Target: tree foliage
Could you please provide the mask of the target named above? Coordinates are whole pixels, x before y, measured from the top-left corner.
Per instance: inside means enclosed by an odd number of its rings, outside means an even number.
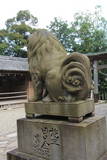
[[[4,29],[0,30],[0,55],[5,55],[21,57],[26,57],[27,55],[26,44],[27,46],[27,39],[29,35],[35,31],[36,30],[32,27],[35,26],[37,24],[38,20],[38,19],[31,14],[28,10],[22,10],[17,13],[16,17],[11,18],[9,19],[5,22],[6,28],[7,29]]]
[[[55,17],[54,19],[55,20],[51,22],[50,25],[49,27],[48,25],[48,29],[52,32],[53,32],[53,34],[57,36],[57,37],[63,45],[67,50],[68,51],[70,51],[72,46],[71,41],[71,40],[73,37],[72,38],[72,33],[68,23],[66,22],[68,21],[64,21]]]
[[[98,5],[95,9],[94,13],[91,13],[88,11],[84,13],[85,12],[80,12],[75,14],[74,16],[74,20],[68,25],[67,21],[63,21],[60,19],[56,18],[52,21],[48,27],[49,30],[53,32],[62,43],[66,49],[66,50],[71,52],[73,51],[77,51],[83,53],[94,52],[98,52],[107,50],[107,20],[102,16],[101,15],[101,7],[99,6]]]

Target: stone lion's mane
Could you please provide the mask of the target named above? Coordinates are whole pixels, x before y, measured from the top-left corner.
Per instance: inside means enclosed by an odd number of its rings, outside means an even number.
[[[45,54],[46,57],[46,54],[54,54],[56,50],[57,53],[57,51],[61,53],[65,53],[66,52],[65,50],[56,37],[54,37],[50,32],[46,32],[48,31],[44,29],[44,31],[43,29],[40,33],[40,30],[38,30],[29,38],[28,49],[29,55],[28,53],[28,58],[30,58],[36,55],[37,54]]]

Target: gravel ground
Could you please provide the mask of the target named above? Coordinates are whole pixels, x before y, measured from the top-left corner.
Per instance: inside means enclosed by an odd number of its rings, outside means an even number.
[[[17,147],[17,130],[16,123],[17,119],[25,117],[24,105],[20,104],[17,106],[18,105],[13,106],[16,108],[10,108],[6,110],[0,110],[0,160],[6,160],[6,153],[11,150],[12,150]]]

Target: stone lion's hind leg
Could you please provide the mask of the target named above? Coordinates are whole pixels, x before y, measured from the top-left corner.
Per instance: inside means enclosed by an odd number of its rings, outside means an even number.
[[[39,74],[40,73],[31,73],[32,82],[34,90],[34,94],[33,101],[41,100],[42,99],[43,89],[43,83]]]

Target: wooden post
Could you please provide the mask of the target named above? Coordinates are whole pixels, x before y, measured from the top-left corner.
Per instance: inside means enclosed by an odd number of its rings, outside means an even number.
[[[93,69],[94,73],[93,71],[94,75],[94,94],[95,102],[97,102],[99,98],[98,87],[98,61],[96,60],[94,60]]]

